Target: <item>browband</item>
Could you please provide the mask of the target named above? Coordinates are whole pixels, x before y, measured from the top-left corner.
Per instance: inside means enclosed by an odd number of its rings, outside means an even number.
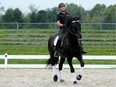
[[[72,23],[79,22],[79,20],[75,20],[77,21],[72,21]]]

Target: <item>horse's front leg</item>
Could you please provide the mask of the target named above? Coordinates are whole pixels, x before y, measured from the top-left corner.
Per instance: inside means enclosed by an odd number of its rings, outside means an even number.
[[[70,58],[67,58],[68,64],[69,64],[71,73],[73,84],[77,84],[76,79],[75,71],[73,66],[72,63],[72,58],[68,57]]]
[[[84,62],[82,56],[83,55],[80,55],[76,58],[79,60],[80,64],[80,74],[77,76],[77,80],[81,80],[82,77],[84,73]]]
[[[64,82],[62,70],[63,66],[64,61],[65,63],[65,58],[61,57],[60,59],[59,68],[59,78],[61,82]]]

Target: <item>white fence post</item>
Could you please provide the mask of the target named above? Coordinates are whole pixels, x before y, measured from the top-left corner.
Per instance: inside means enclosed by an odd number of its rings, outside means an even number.
[[[17,22],[16,27],[17,25],[17,31],[19,28],[19,24]]]
[[[5,58],[4,62],[5,66],[5,69],[7,69],[8,59],[8,55],[9,54],[5,53]]]

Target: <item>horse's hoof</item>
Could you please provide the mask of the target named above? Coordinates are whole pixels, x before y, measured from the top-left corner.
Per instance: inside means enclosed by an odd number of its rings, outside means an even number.
[[[77,78],[77,80],[81,80],[82,76],[83,75],[78,75]]]
[[[65,82],[62,78],[60,81],[61,82]]]
[[[76,80],[75,82],[74,80],[73,84],[77,84]]]
[[[58,78],[58,76],[56,74],[53,78],[54,82],[57,82]]]

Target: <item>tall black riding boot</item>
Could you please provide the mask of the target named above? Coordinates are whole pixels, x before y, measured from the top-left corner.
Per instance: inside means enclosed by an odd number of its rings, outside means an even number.
[[[83,45],[80,39],[80,43],[81,51],[82,54],[86,54],[88,52],[84,51],[84,50],[82,46]]]
[[[83,50],[83,46],[81,52],[82,54],[86,54],[87,52]]]

